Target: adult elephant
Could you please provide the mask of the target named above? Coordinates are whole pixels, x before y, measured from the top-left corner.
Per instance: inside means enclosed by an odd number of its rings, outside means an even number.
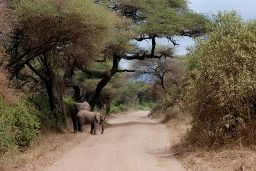
[[[77,115],[79,111],[83,110],[90,111],[91,109],[91,108],[88,102],[84,101],[86,102],[80,103],[74,102],[73,105],[67,107],[69,113],[72,119],[73,126],[74,132],[75,134],[78,130],[79,132],[78,125],[78,120]]]
[[[103,115],[100,114],[100,113],[88,111],[89,110],[82,110],[80,111],[79,111],[77,115],[78,125],[78,130],[82,132],[83,130],[83,125],[89,124],[91,125],[91,129],[90,133],[96,135],[97,133],[97,124],[102,125],[102,130],[101,134],[103,134],[104,130],[103,120],[104,121]]]
[[[104,120],[102,115],[96,112],[90,112],[91,108],[88,102],[84,101],[86,102],[80,103],[75,102],[70,110],[70,112],[72,119],[74,131],[75,133],[78,131],[82,132],[82,129],[83,125],[87,124],[91,124],[91,134],[96,134],[97,124],[101,124],[102,126],[102,133],[104,132],[104,128],[103,123]]]

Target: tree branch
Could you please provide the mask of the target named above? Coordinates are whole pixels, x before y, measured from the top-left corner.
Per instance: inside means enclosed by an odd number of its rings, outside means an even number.
[[[105,75],[106,77],[106,72],[96,71],[90,70],[79,65],[76,65],[76,69],[77,68],[81,71],[85,73],[85,74],[91,78],[104,78]]]
[[[169,41],[175,46],[180,45],[175,41],[177,40],[175,40],[170,36],[165,37],[169,40],[167,41]]]
[[[33,67],[32,68],[32,64],[31,66],[30,63],[25,64],[37,75],[42,79],[42,80],[47,81],[49,80],[44,76],[37,70]]]
[[[146,52],[143,54],[138,54],[140,53],[134,54],[129,54],[131,55],[124,54],[120,55],[120,58],[128,60],[135,60],[135,59],[139,60],[150,59],[155,59],[153,58],[157,59],[157,58],[159,59],[165,56],[162,54],[159,56],[153,55],[153,56],[150,54],[146,54]]]
[[[123,70],[118,70],[116,71],[120,73],[127,72],[132,72],[130,73],[135,72],[137,71],[135,70],[131,70],[125,69]]]

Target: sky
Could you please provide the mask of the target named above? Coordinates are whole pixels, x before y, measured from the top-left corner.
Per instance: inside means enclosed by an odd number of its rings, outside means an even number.
[[[252,19],[256,17],[256,13],[255,9],[256,5],[256,1],[254,0],[189,0],[189,5],[190,9],[195,10],[193,11],[199,12],[205,14],[210,14],[215,13],[219,11],[231,10],[235,10],[239,12],[243,17],[245,19]]]
[[[256,4],[256,0],[189,0],[189,5],[190,9],[196,12],[201,13],[205,15],[210,16],[217,13],[221,11],[234,10],[238,11],[245,20],[249,20],[256,19],[256,9],[255,11]],[[176,48],[176,54],[179,55],[184,55],[187,53],[186,48],[194,45],[194,43],[193,39],[185,37],[181,38],[177,38],[177,42],[181,45]],[[161,43],[165,44],[167,40],[160,40],[160,44]]]

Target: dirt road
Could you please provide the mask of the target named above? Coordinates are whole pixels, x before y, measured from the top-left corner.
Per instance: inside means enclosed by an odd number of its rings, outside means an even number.
[[[64,155],[61,159],[55,162],[52,166],[45,168],[45,171],[182,171],[183,169],[181,165],[173,158],[168,149],[169,140],[168,131],[164,125],[160,124],[157,121],[147,118],[148,112],[142,111],[137,111],[118,116],[108,121],[112,125],[104,131],[106,132],[102,135],[91,136],[83,142],[75,147]]]

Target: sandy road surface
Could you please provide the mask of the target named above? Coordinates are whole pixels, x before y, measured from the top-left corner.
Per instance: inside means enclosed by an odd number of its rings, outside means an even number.
[[[102,135],[91,136],[83,142],[75,147],[64,155],[61,159],[55,162],[52,166],[45,168],[45,171],[182,171],[183,169],[181,165],[167,152],[168,146],[168,131],[164,125],[160,124],[156,121],[147,118],[148,112],[142,111],[137,111],[118,116],[108,121],[112,125],[104,131],[106,132]]]

